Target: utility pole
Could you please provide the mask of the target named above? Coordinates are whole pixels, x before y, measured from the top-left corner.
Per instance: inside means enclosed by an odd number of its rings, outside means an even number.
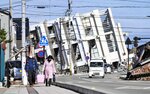
[[[128,57],[127,70],[127,77],[125,78],[129,78],[129,51],[130,53],[129,49],[129,45],[132,44],[132,43],[129,37],[128,37],[125,42],[126,45],[127,43],[128,53]]]
[[[26,27],[25,29],[26,24],[25,20],[26,6],[26,0],[22,0],[22,47],[25,48],[26,45],[25,46],[26,40]],[[25,71],[26,57],[26,52],[25,54],[26,49],[23,50],[22,53],[22,79],[23,85],[27,85],[27,76]]]
[[[13,21],[12,8],[12,0],[9,0],[9,4],[10,14],[9,24],[10,22],[9,27],[10,28],[9,31],[10,29],[9,36],[10,38],[9,39],[11,40],[10,47],[10,57],[14,56],[13,55],[13,51],[14,43],[14,33],[12,28],[13,26]]]
[[[70,22],[71,18],[70,20],[71,10],[71,0],[68,0],[68,7],[67,12],[66,12],[69,19],[68,22],[68,35],[67,33],[68,37],[69,51],[69,56],[70,68],[70,72],[71,74],[74,73],[74,67],[73,69],[74,64],[73,66],[72,55],[72,48],[70,36],[71,31],[70,28]]]

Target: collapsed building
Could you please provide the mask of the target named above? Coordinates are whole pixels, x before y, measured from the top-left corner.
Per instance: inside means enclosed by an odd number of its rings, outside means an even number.
[[[30,27],[30,32],[32,36],[31,38],[33,42],[35,45],[35,52],[38,59],[39,60],[43,61],[43,57],[38,56],[38,54],[43,48],[39,45],[40,37],[45,36],[48,41],[49,45],[44,47],[45,52],[46,50],[46,56],[51,55],[54,57],[57,63],[56,67],[57,65],[58,71],[60,68],[65,69],[69,68],[72,72],[74,71],[74,67],[77,67],[77,71],[82,72],[80,71],[85,71],[87,68],[88,62],[92,59],[100,59],[100,58],[104,59],[107,63],[111,65],[115,68],[117,69],[120,64],[127,61],[127,50],[122,30],[120,24],[115,24],[112,14],[111,9],[109,8],[105,10],[93,10],[92,12],[81,14],[78,13],[72,16],[68,17],[59,18],[55,20],[47,21],[34,25]]]
[[[142,45],[140,45],[140,46],[136,48],[136,54],[135,52],[136,56],[135,55],[136,59],[133,60],[132,69],[130,71],[131,75],[130,75],[129,79],[142,80],[150,80],[150,41]]]

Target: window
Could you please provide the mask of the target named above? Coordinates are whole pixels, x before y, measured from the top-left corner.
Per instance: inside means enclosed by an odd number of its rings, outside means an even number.
[[[53,26],[49,26],[48,29],[49,34],[51,34],[55,33],[54,28]]]
[[[91,24],[90,17],[84,17],[82,20],[85,31],[86,35],[93,35],[92,25]]]
[[[72,21],[71,20],[69,25],[69,22],[63,23],[63,28],[64,26],[65,31],[68,31],[66,32],[67,34],[69,39],[74,40],[76,39],[75,33]]]
[[[96,59],[99,58],[99,54],[97,46],[95,40],[94,39],[89,41],[88,40],[90,48],[88,49],[90,49],[91,57],[92,59]]]
[[[113,35],[111,34],[107,35],[106,34],[106,39],[109,50],[109,52],[113,52],[116,51],[116,47],[114,41]]]
[[[104,15],[102,15],[101,18],[104,31],[105,32],[110,32],[112,27],[111,28],[110,19],[106,14]]]
[[[103,62],[90,62],[90,67],[103,67]]]
[[[78,44],[77,46],[76,51],[76,61],[78,61],[78,62],[82,60],[79,48]]]

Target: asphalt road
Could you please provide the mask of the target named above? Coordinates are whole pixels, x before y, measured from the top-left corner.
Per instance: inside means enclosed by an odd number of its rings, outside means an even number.
[[[115,73],[111,74],[106,74],[104,79],[99,77],[88,78],[88,75],[86,74],[81,75],[65,76],[67,75],[57,77],[57,80],[64,83],[77,85],[80,86],[88,88],[99,91],[103,92],[107,94],[150,94],[150,81],[144,81],[124,80],[119,79],[120,75],[118,73]]]

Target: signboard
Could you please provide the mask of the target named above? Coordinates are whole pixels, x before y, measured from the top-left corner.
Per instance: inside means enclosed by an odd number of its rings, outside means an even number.
[[[86,56],[86,61],[87,61],[91,58],[89,56]]]
[[[36,53],[37,53],[42,50],[44,49],[42,48],[38,48],[33,51]]]
[[[43,58],[44,56],[45,55],[43,50],[42,50],[38,52],[38,57]]]
[[[42,36],[39,43],[40,46],[48,46],[48,39],[47,41],[46,36]]]

